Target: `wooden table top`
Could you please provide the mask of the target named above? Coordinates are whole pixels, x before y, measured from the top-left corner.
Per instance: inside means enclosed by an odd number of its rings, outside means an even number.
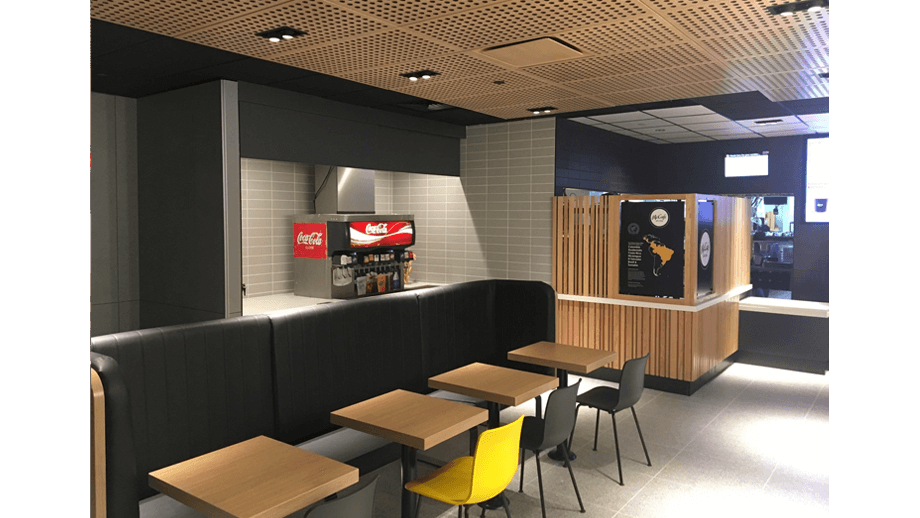
[[[156,471],[149,473],[149,486],[211,517],[218,518],[259,518],[284,517],[358,482],[359,472],[357,468],[264,436],[260,436]]]
[[[474,363],[469,365],[429,378],[429,387],[466,395],[509,406],[516,406],[557,387],[559,382],[557,377],[480,363]]]
[[[538,342],[531,345],[508,352],[508,359],[542,366],[560,369],[575,373],[586,374],[616,360],[617,353],[613,352],[555,343],[551,342]]]
[[[421,450],[425,450],[436,445],[487,421],[489,412],[485,409],[398,389],[393,391],[332,412],[330,420],[334,424],[347,427]]]

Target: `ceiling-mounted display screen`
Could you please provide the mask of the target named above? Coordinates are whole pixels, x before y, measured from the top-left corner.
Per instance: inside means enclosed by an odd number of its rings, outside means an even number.
[[[807,143],[806,178],[806,194],[805,221],[809,223],[824,223],[829,222],[830,208],[829,199],[830,171],[830,150],[829,137],[822,138],[809,138]]]
[[[764,176],[768,176],[768,163],[769,155],[767,151],[761,153],[729,154],[725,155],[725,177],[737,177]]]

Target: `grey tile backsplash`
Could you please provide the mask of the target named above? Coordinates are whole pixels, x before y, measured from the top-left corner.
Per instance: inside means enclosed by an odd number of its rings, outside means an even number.
[[[292,224],[294,214],[314,213],[314,178],[312,165],[242,158],[241,163],[242,254],[243,282],[246,286],[246,296],[254,296],[293,292],[293,245]]]
[[[467,138],[461,141],[461,177],[398,172],[377,171],[375,188],[375,207],[378,214],[411,214],[415,216],[417,243],[412,248],[419,258],[413,266],[413,282],[449,283],[491,278],[551,281],[552,205],[555,169],[555,119],[546,118],[467,127]],[[248,296],[293,292],[292,219],[293,214],[313,213],[314,177],[311,165],[249,159],[242,159],[243,277]]]

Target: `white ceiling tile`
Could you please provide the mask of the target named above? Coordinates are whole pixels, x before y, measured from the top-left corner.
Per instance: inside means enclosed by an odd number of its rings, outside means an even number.
[[[795,122],[795,123],[767,125],[752,127],[747,128],[761,134],[774,133],[797,130],[810,130],[809,126],[801,122]]]
[[[781,121],[777,124],[800,123],[796,116],[790,115],[791,116],[777,117],[768,117],[756,119],[751,119],[741,120],[735,121],[739,124],[746,127],[752,127],[750,128],[761,126],[761,125],[755,124],[759,121]]]
[[[829,132],[829,114],[825,113],[826,114],[817,114],[799,115],[798,117],[810,127],[818,132]]]
[[[790,129],[781,131],[763,132],[759,132],[762,136],[769,137],[784,136],[799,135],[814,134],[815,130],[811,128],[806,127],[801,129]]]
[[[715,114],[715,112],[701,105],[691,106],[658,109],[648,110],[644,110],[645,113],[661,118],[682,117],[687,116]]]
[[[682,117],[672,117],[666,118],[667,121],[686,127],[690,124],[694,124],[729,121],[730,119],[715,113],[705,115],[701,115]]]
[[[649,119],[616,123],[616,125],[622,128],[635,130],[647,128],[658,127],[675,126],[669,122],[662,119],[651,118]]]
[[[713,140],[713,138],[701,135],[696,135],[694,136],[681,136],[667,137],[667,140],[672,143],[683,143],[694,142],[709,141]]]
[[[798,118],[804,122],[810,125],[814,123],[821,123],[828,124],[829,120],[829,113],[824,113],[822,114],[814,114],[798,115]]]
[[[632,121],[651,119],[654,119],[654,117],[641,112],[630,112],[624,113],[602,115],[590,116],[590,118],[607,123],[618,123]]]
[[[693,135],[693,132],[678,126],[673,126],[646,128],[636,128],[636,132],[657,137],[666,138],[670,135]]]
[[[694,131],[709,130],[732,129],[740,129],[742,127],[732,121],[727,121],[723,122],[716,122],[684,125],[681,126]]]
[[[744,134],[737,134],[715,135],[711,136],[717,140],[733,140],[738,139],[761,138],[765,138],[755,133],[748,133]]]
[[[710,136],[733,135],[756,134],[749,130],[740,126],[737,126],[733,128],[726,128],[707,130],[695,130],[696,132],[701,134]]]

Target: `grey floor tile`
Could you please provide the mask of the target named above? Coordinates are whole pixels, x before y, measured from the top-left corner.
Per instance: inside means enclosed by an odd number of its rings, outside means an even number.
[[[625,486],[620,486],[610,416],[602,412],[598,451],[593,450],[595,411],[583,407],[576,425],[573,449],[578,458],[571,463],[587,513],[581,514],[565,464],[541,456],[547,517],[625,518],[692,517],[817,517],[829,515],[829,377],[739,364],[734,364],[691,397],[646,389],[636,409],[653,465],[648,467],[630,411],[620,412],[617,418]],[[519,494],[519,470],[506,491],[514,518],[542,518],[535,460],[530,452],[525,459],[524,492]],[[401,482],[398,461],[377,471],[381,477],[377,493],[375,517],[399,517]],[[465,433],[422,454],[446,461],[469,454],[469,438]],[[420,518],[451,518],[457,516],[456,508],[426,499],[422,504]],[[523,415],[533,415],[536,405],[531,401],[520,406],[502,410],[503,424]],[[599,385],[617,386],[609,382],[583,377],[582,392]],[[487,512],[486,517],[503,517],[501,509]],[[419,464],[419,476],[435,468]],[[470,511],[472,516],[481,516],[478,508]],[[544,406],[549,393],[542,397]]]

